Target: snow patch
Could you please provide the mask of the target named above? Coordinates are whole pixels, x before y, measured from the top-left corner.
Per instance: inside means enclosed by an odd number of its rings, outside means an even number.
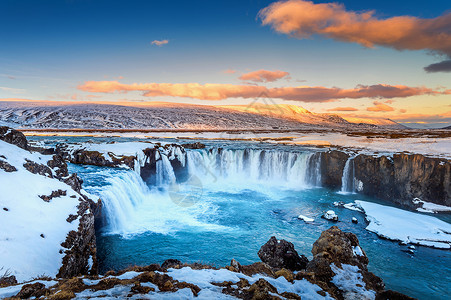
[[[359,271],[359,267],[346,264],[342,264],[342,268],[337,267],[333,262],[331,266],[332,271],[336,274],[332,279],[331,283],[334,283],[337,287],[343,291],[343,295],[345,299],[366,300],[370,300],[375,299],[376,295],[375,291],[369,290],[366,289],[362,274]]]
[[[367,216],[369,223],[366,229],[377,234],[382,237],[393,240],[398,240],[403,242],[444,249],[451,249],[451,225],[437,218],[396,208],[368,202],[358,200],[354,201],[363,208]]]

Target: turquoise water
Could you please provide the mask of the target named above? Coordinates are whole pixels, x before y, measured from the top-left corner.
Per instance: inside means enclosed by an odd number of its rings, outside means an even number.
[[[257,254],[260,247],[273,235],[280,239],[285,239],[293,243],[299,253],[311,258],[312,245],[323,231],[334,225],[357,235],[370,260],[369,269],[384,280],[386,287],[420,299],[446,299],[451,293],[451,251],[417,246],[414,255],[407,252],[407,246],[383,239],[365,229],[366,223],[364,214],[332,205],[334,201],[352,202],[356,200],[370,201],[388,205],[382,201],[355,194],[342,194],[325,188],[315,187],[310,178],[313,174],[298,172],[308,166],[309,148],[295,155],[295,160],[286,153],[300,148],[236,143],[220,145],[233,150],[249,147],[271,149],[271,157],[265,154],[267,161],[255,175],[255,162],[246,167],[242,165],[243,153],[238,151],[228,151],[210,165],[211,157],[194,150],[189,150],[191,160],[196,162],[191,168],[194,175],[185,183],[174,185],[147,186],[135,171],[90,166],[70,165],[70,172],[76,172],[83,178],[85,190],[101,197],[104,204],[104,226],[97,231],[98,255],[101,272],[120,269],[133,265],[145,265],[153,263],[160,263],[169,258],[175,258],[185,262],[199,262],[221,266],[228,264],[233,257],[244,265],[259,261]],[[319,217],[331,208],[339,215],[340,221],[334,224]],[[306,223],[296,217],[300,214],[314,218],[314,223]],[[87,138],[56,138],[49,141],[83,141]],[[439,215],[441,219],[451,224],[451,215]],[[261,153],[253,151],[250,156],[261,157]],[[352,216],[358,218],[358,225],[351,222]],[[285,154],[274,153],[285,150]],[[190,195],[181,199],[179,195]]]
[[[364,214],[343,208],[333,207],[333,201],[351,202],[357,199],[371,201],[376,201],[360,195],[342,195],[324,188],[314,188],[299,190],[271,187],[271,183],[264,185],[255,185],[238,187],[219,182],[203,186],[203,192],[197,203],[189,207],[182,207],[173,202],[164,191],[146,190],[141,200],[149,203],[136,203],[139,210],[125,221],[129,226],[120,233],[106,227],[98,233],[98,255],[102,272],[112,269],[117,270],[132,265],[146,265],[152,263],[160,263],[169,258],[176,258],[186,262],[199,262],[223,266],[230,263],[231,258],[235,258],[243,264],[249,264],[259,260],[257,253],[260,247],[273,235],[280,239],[291,241],[299,252],[310,258],[312,245],[322,231],[334,224],[319,217],[323,212],[332,209],[339,215],[341,221],[335,224],[343,230],[350,231],[356,234],[370,259],[369,269],[384,279],[387,287],[421,299],[442,299],[451,292],[450,282],[451,278],[451,251],[438,250],[419,246],[413,255],[406,253],[407,246],[402,246],[395,242],[384,240],[365,230]],[[71,171],[76,171],[85,181],[85,186],[88,191],[98,195],[106,202],[116,197],[132,197],[138,186],[132,186],[131,179],[140,179],[132,171],[86,166],[71,166]],[[314,224],[308,224],[297,218],[300,213],[315,219]],[[127,186],[120,189],[112,187],[123,181]],[[356,217],[360,223],[354,225],[351,221],[352,217]],[[112,182],[111,178],[121,179]]]

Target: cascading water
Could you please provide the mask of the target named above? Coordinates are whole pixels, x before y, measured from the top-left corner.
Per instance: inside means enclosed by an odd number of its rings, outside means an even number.
[[[171,201],[167,191],[157,189],[149,188],[137,173],[132,171],[121,170],[119,173],[111,174],[106,179],[107,183],[107,187],[97,192],[103,203],[105,228],[104,226],[103,232],[110,234],[120,234],[124,236],[146,232],[151,232],[165,234],[189,227],[201,228],[204,230],[219,230],[223,227],[207,221],[202,221],[206,215],[209,218],[215,214],[215,207],[209,203],[203,202],[195,206],[183,207]],[[161,180],[166,183],[169,182],[162,176]],[[174,176],[170,173],[169,178]]]
[[[211,181],[232,182],[236,186],[243,186],[243,184],[256,184],[261,183],[272,186],[282,186],[296,189],[300,189],[321,185],[320,155],[308,152],[292,152],[268,150],[246,149],[220,149],[203,150],[199,151],[187,151],[187,164],[189,173],[207,181]]]
[[[200,201],[203,195],[203,189],[228,192],[234,191],[238,192],[248,189],[259,191],[273,196],[275,188],[298,190],[321,185],[321,154],[309,152],[295,152],[254,149],[227,149],[215,148],[210,150],[188,150],[184,153],[177,151],[155,152],[155,179],[154,184],[146,184],[141,178],[138,172],[142,169],[142,165],[134,171],[122,171],[106,178],[108,185],[98,192],[104,203],[104,219],[106,224],[104,231],[110,233],[118,233],[123,235],[141,233],[146,231],[162,233],[172,232],[184,226],[194,226],[215,227],[214,222],[208,222],[215,213],[215,204],[207,201]],[[188,174],[186,182],[177,183],[176,173],[171,162],[177,158],[186,169]]]
[[[355,193],[355,174],[354,161],[354,157],[351,157],[346,161],[342,176],[342,186],[340,192],[343,193]]]

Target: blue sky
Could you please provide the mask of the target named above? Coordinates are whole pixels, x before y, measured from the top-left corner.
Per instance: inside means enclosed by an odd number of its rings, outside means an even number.
[[[113,93],[97,93],[91,98],[86,97],[90,93],[76,88],[87,81],[118,81],[125,84],[140,83],[191,83],[244,84],[238,77],[242,74],[258,70],[282,70],[290,73],[290,78],[267,83],[267,87],[316,86],[350,89],[360,84],[365,85],[384,84],[434,88],[443,87],[451,90],[451,73],[426,73],[422,67],[441,60],[426,50],[406,50],[400,51],[378,46],[371,50],[358,44],[340,41],[316,35],[306,39],[299,39],[276,31],[269,26],[263,26],[261,20],[257,18],[258,12],[275,1],[91,1],[87,0],[57,1],[39,1],[1,0],[0,8],[0,99],[15,98],[38,100],[77,100],[119,101],[130,100],[165,101],[220,105],[248,103],[252,100],[238,97],[214,101],[207,101],[185,97],[164,96],[151,98],[143,96],[141,92]],[[450,95],[420,95],[399,99],[387,104],[396,109],[391,112],[370,112],[365,109],[372,106],[376,100],[371,98],[337,100],[333,102],[313,102],[277,100],[282,103],[297,104],[317,112],[325,112],[335,107],[353,107],[360,110],[351,114],[393,118],[399,110],[406,110],[416,123],[416,115],[426,114],[423,121],[434,115],[451,111]],[[451,10],[450,1],[380,1],[341,1],[347,10],[356,11],[376,10],[375,16],[382,19],[404,15],[420,18],[435,18]],[[153,40],[165,40],[169,42],[161,47],[150,44]],[[449,118],[440,117],[442,123],[451,121],[451,113]],[[224,73],[226,69],[236,70],[234,74]],[[314,0],[314,4],[330,2]]]

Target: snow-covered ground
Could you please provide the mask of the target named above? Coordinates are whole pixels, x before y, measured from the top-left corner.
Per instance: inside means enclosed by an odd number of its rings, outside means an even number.
[[[421,154],[432,157],[438,157],[447,159],[451,159],[451,138],[431,138],[427,136],[394,139],[379,137],[372,137],[348,135],[343,133],[318,133],[312,132],[308,133],[292,132],[269,132],[264,133],[258,132],[179,132],[150,132],[152,133],[128,132],[53,132],[49,133],[33,131],[25,132],[26,135],[48,135],[65,136],[69,135],[78,136],[84,136],[107,137],[116,136],[147,139],[164,139],[217,140],[243,140],[259,142],[263,141],[268,143],[293,145],[316,146],[332,148],[339,148],[344,150],[357,151],[364,154],[387,155],[391,155],[395,153],[412,153]]]
[[[6,162],[15,167],[17,171],[7,172],[0,167],[0,267],[11,272],[19,282],[43,275],[55,276],[61,266],[64,253],[61,243],[65,241],[67,234],[72,230],[77,230],[80,220],[76,219],[70,223],[66,220],[70,214],[77,215],[79,200],[80,195],[73,190],[70,186],[56,179],[32,173],[25,169],[24,164],[26,159],[37,163],[46,165],[51,156],[45,156],[27,151],[0,140],[0,161]],[[53,198],[48,203],[38,196],[49,195],[58,190],[66,191],[66,195]]]
[[[364,211],[367,219],[369,223],[366,229],[377,234],[382,237],[392,240],[402,241],[402,242],[444,249],[451,249],[451,224],[445,222],[435,217],[412,212],[392,207],[364,201],[356,200],[356,204],[360,206]]]
[[[262,278],[274,286],[279,294],[286,292],[294,293],[307,300],[323,299],[330,300],[334,299],[327,294],[322,296],[316,292],[323,290],[320,287],[309,282],[305,279],[288,282],[283,276],[274,278],[258,274],[252,276],[248,276],[244,274],[230,271],[226,269],[204,269],[196,270],[189,267],[184,267],[180,269],[169,269],[165,274],[180,282],[186,282],[196,285],[201,289],[196,298],[190,288],[181,289],[175,292],[161,292],[156,284],[150,283],[141,283],[142,286],[147,286],[156,290],[145,294],[138,294],[128,297],[130,293],[132,285],[119,284],[109,289],[93,291],[89,287],[97,284],[104,278],[95,280],[83,279],[83,283],[88,287],[84,291],[77,293],[75,299],[106,299],[121,299],[125,298],[134,299],[230,299],[238,299],[222,293],[222,287],[212,284],[228,281],[233,283],[237,283],[242,279],[247,279],[250,285]],[[20,290],[23,285],[17,285],[3,288],[0,288],[0,298],[10,297],[16,295]],[[141,274],[141,272],[130,271],[119,276],[109,276],[105,278],[116,278],[120,280],[132,279]],[[30,283],[40,282],[49,288],[57,283],[56,281],[34,281]]]
[[[424,201],[418,198],[415,198],[412,202],[417,205],[419,205],[419,206],[416,210],[420,212],[433,213],[438,213],[451,212],[451,207],[437,204],[429,202]]]

